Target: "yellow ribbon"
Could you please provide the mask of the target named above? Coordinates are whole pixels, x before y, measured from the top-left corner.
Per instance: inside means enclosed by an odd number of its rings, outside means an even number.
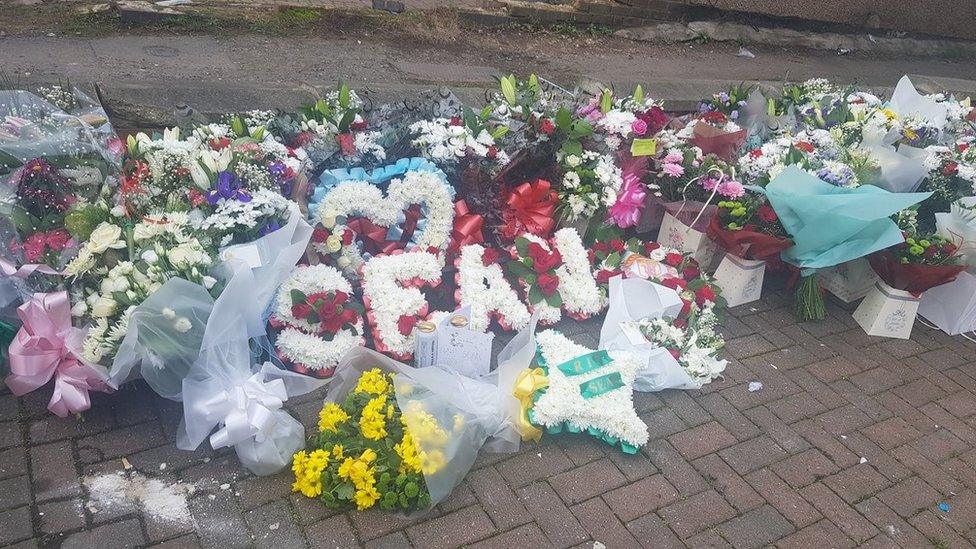
[[[541,440],[542,430],[533,425],[529,420],[528,413],[533,404],[533,395],[537,390],[548,387],[548,379],[542,368],[524,369],[518,376],[514,386],[513,394],[520,402],[520,414],[517,428],[523,439],[536,441]]]

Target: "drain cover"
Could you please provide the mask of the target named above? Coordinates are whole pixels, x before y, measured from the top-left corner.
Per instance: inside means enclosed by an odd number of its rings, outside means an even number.
[[[169,58],[178,56],[180,52],[176,49],[168,46],[147,46],[143,48],[144,52],[151,56]]]

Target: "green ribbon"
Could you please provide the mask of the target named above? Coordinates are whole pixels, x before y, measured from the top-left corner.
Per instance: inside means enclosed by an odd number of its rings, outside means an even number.
[[[560,364],[556,367],[567,376],[574,376],[584,374],[605,366],[613,362],[606,350],[592,352],[575,358]]]
[[[580,391],[583,397],[587,399],[593,398],[624,386],[620,372],[614,372],[590,380],[580,384]]]
[[[6,322],[0,321],[0,372],[6,373],[9,369],[8,360],[8,349],[16,334],[17,330],[14,326]]]

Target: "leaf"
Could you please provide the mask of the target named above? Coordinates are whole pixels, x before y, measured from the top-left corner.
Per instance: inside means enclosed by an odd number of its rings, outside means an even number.
[[[344,114],[342,118],[337,126],[340,133],[344,133],[348,132],[350,125],[355,120],[356,112],[351,110],[347,110]]]
[[[702,279],[699,278],[692,281],[687,284],[687,288],[692,291],[696,291],[706,286],[706,282]]]
[[[506,135],[509,130],[509,126],[498,126],[491,134],[493,139],[497,140]]]
[[[517,100],[514,74],[507,77],[503,77],[500,81],[500,85],[503,96],[510,105],[515,105]]]
[[[529,289],[528,294],[528,299],[531,304],[536,304],[541,302],[545,300],[545,297],[542,293],[540,288],[536,285],[532,285]]]
[[[593,128],[591,124],[584,120],[575,120],[572,125],[569,134],[571,138],[577,139],[591,135],[593,132]]]
[[[490,115],[492,111],[492,107],[489,105],[483,108],[480,112],[480,119],[485,120],[487,120]]]
[[[465,106],[463,109],[463,120],[465,124],[472,132],[476,134],[478,133],[477,129],[480,127],[480,123],[474,113],[469,107]]]
[[[612,92],[608,89],[604,89],[601,95],[600,104],[600,109],[603,114],[608,113],[612,108]]]
[[[514,242],[515,248],[519,255],[524,257],[528,255],[528,247],[530,242],[527,238],[523,237],[517,237]]]
[[[242,137],[247,135],[245,127],[243,122],[240,117],[234,116],[231,121],[231,128],[234,133],[237,137]]]
[[[341,108],[346,109],[349,107],[350,101],[350,90],[347,84],[341,83],[339,91],[339,104]]]
[[[532,73],[528,80],[528,89],[535,94],[539,94],[541,92],[541,88],[539,80],[536,74]]]
[[[320,319],[317,313],[314,310],[307,316],[306,321],[312,324],[316,324],[320,322]]]
[[[581,156],[583,152],[583,147],[581,142],[573,140],[571,141],[567,141],[563,144],[562,149],[563,153],[568,156],[570,155]]]
[[[512,261],[507,264],[510,273],[514,276],[518,278],[525,278],[526,276],[534,274],[534,271],[522,263],[518,261]]]
[[[619,252],[614,252],[609,254],[604,262],[608,266],[615,269],[620,265],[621,257]]]
[[[556,124],[559,129],[566,132],[570,130],[572,123],[572,115],[570,111],[564,107],[560,107],[557,112],[555,118]]]
[[[305,303],[307,300],[307,295],[299,289],[293,289],[290,291],[290,295],[293,305],[298,304]]]
[[[558,290],[546,298],[547,304],[554,308],[560,308],[563,303],[561,296]]]
[[[644,91],[642,85],[638,84],[635,89],[632,98],[635,103],[642,104],[644,99]]]
[[[341,500],[352,500],[354,496],[355,490],[354,486],[351,483],[345,482],[339,485],[336,490],[336,496]]]

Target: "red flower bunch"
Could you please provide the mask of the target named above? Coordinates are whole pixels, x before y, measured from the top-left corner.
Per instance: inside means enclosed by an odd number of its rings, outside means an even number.
[[[648,129],[645,135],[651,136],[656,134],[662,130],[669,122],[669,117],[661,107],[654,106],[646,111],[640,112],[635,114],[636,118],[643,121],[647,124]]]
[[[555,126],[551,119],[547,118],[541,118],[538,129],[539,132],[545,135],[552,135],[555,131]]]
[[[688,318],[696,313],[697,309],[693,305],[699,308],[710,302],[723,307],[726,301],[721,297],[719,288],[704,276],[697,261],[693,258],[674,252],[666,254],[665,263],[677,269],[681,276],[666,278],[657,282],[676,291],[682,301],[682,307],[677,320],[686,323]]]
[[[292,302],[291,311],[294,316],[311,324],[317,324],[317,330],[320,335],[334,334],[344,327],[352,328],[362,312],[361,306],[353,301],[347,293],[341,291],[319,292],[307,295],[299,290],[292,290],[291,294]]]
[[[563,259],[559,251],[553,248],[549,249],[537,242],[531,241],[524,237],[518,237],[510,251],[513,260],[506,264],[510,273],[524,283],[527,290],[529,303],[534,305],[544,301],[553,307],[559,307],[563,302],[558,290],[560,280],[555,270],[563,264]]]
[[[724,127],[728,121],[728,117],[722,112],[716,110],[714,111],[710,111],[702,114],[700,119],[704,122],[711,125],[719,127]]]
[[[806,141],[797,141],[793,146],[797,149],[806,153],[811,154],[815,152],[815,148],[814,145]]]

